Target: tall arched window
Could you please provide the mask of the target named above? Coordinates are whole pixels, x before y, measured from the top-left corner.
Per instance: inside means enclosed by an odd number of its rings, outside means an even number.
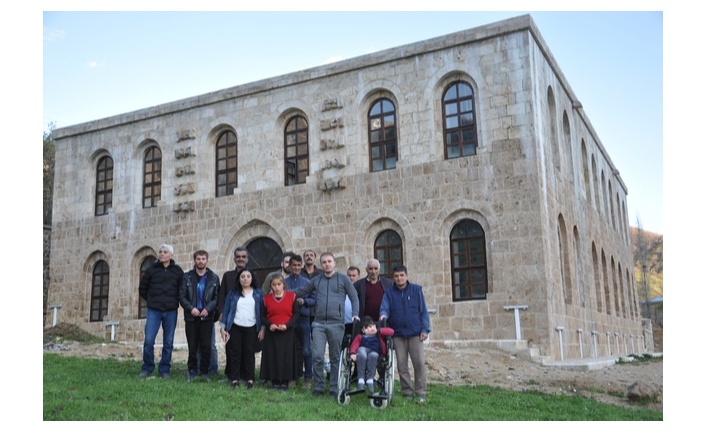
[[[568,241],[568,234],[566,225],[562,215],[559,215],[558,222],[558,232],[559,254],[560,262],[561,278],[564,296],[564,300],[566,304],[572,304],[573,298],[573,289],[570,269],[571,265],[570,252]]]
[[[387,229],[380,233],[375,240],[374,247],[374,256],[380,263],[379,275],[385,277],[392,279],[393,273],[392,269],[396,266],[403,264],[403,250],[401,236],[393,230]]]
[[[216,197],[232,195],[238,184],[238,174],[237,170],[238,166],[237,138],[234,132],[226,131],[219,136],[216,146]]]
[[[369,111],[368,116],[368,125],[370,152],[370,167],[371,172],[392,169],[396,168],[397,154],[396,111],[395,106],[392,101],[386,98],[382,98],[375,101]]]
[[[95,264],[93,271],[92,281],[90,319],[91,322],[98,321],[102,321],[104,316],[108,313],[109,285],[109,269],[108,264],[102,260]]]
[[[458,222],[450,232],[450,243],[453,301],[486,299],[488,291],[487,267],[484,230],[478,222],[469,219],[465,219]]]
[[[109,156],[103,156],[98,163],[96,173],[96,185],[95,208],[95,215],[98,216],[107,214],[112,205],[113,183],[113,159]]]
[[[157,258],[154,256],[149,256],[144,258],[141,264],[140,268],[140,272],[138,281],[138,285],[144,273],[147,269],[153,265]],[[138,319],[146,319],[147,315],[147,301],[141,297],[140,298],[138,293],[139,301]]]
[[[154,146],[146,150],[144,159],[143,182],[143,208],[155,207],[161,198],[161,187],[162,155],[161,151],[158,147]]]
[[[301,115],[297,115],[288,121],[285,127],[284,146],[285,144],[285,185],[302,184],[306,182],[306,178],[309,173],[308,131],[308,124],[305,118]]]
[[[457,81],[449,86],[445,91],[443,97],[444,138],[445,158],[448,159],[472,155],[476,154],[477,142],[477,136],[473,89],[470,84],[462,81]]]
[[[281,270],[281,262],[284,253],[278,243],[267,237],[262,237],[254,240],[247,245],[249,259],[246,267],[254,273],[258,278],[258,280],[262,283],[270,272]]]

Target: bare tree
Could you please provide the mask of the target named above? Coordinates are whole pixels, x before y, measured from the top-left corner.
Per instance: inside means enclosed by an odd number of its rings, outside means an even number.
[[[637,219],[637,223],[635,257],[642,271],[642,277],[640,290],[644,299],[646,314],[647,318],[651,319],[650,299],[648,277],[648,265],[649,247],[647,239],[642,226],[641,221],[638,214]]]

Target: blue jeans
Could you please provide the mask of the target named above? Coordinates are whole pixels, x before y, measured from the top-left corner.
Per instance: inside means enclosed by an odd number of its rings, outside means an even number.
[[[163,333],[163,347],[158,369],[160,375],[165,374],[170,372],[171,360],[173,349],[174,334],[177,322],[177,310],[162,311],[154,309],[148,308],[145,326],[145,339],[143,347],[143,360],[142,371],[152,373],[155,367],[154,344],[161,325]]]
[[[305,379],[312,379],[312,374],[313,362],[312,357],[311,342],[312,332],[310,320],[308,316],[304,316],[298,320],[295,327],[295,331],[298,341],[297,347],[298,351],[297,360],[302,362],[297,363],[297,371],[301,372],[303,363],[304,372],[303,375]]]
[[[209,368],[209,373],[216,373],[218,370],[218,351],[216,345],[216,340],[215,336],[216,330],[215,324],[214,326],[211,338],[211,354]],[[197,369],[200,369],[201,351],[200,348],[197,353]]]

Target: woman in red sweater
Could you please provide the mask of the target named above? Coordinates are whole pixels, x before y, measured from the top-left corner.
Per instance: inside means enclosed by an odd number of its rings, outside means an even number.
[[[297,376],[295,341],[295,328],[299,313],[299,307],[296,300],[296,295],[290,291],[285,291],[285,284],[283,276],[279,274],[271,279],[271,292],[264,296],[262,306],[262,331],[264,331],[264,337],[260,373],[260,379],[272,381],[272,389],[286,391],[290,380],[295,380]]]

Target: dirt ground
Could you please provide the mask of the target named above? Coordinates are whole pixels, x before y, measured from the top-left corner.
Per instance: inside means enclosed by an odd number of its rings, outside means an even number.
[[[584,371],[572,371],[555,367],[544,366],[499,350],[491,349],[450,349],[428,346],[425,351],[429,382],[453,385],[486,385],[519,391],[527,390],[555,394],[565,394],[589,397],[601,402],[626,407],[636,407],[627,398],[627,388],[635,382],[641,381],[656,389],[660,395],[657,402],[638,406],[663,411],[662,393],[663,389],[663,360],[638,361],[634,363],[613,365],[603,369]],[[45,344],[45,351],[52,351],[64,355],[97,358],[112,358],[126,360],[141,360],[141,346],[133,344],[109,343],[81,343],[73,341],[58,341],[54,344]],[[176,348],[173,355],[173,361],[186,362],[188,354],[186,348]],[[219,346],[219,364],[225,364],[224,351]]]

